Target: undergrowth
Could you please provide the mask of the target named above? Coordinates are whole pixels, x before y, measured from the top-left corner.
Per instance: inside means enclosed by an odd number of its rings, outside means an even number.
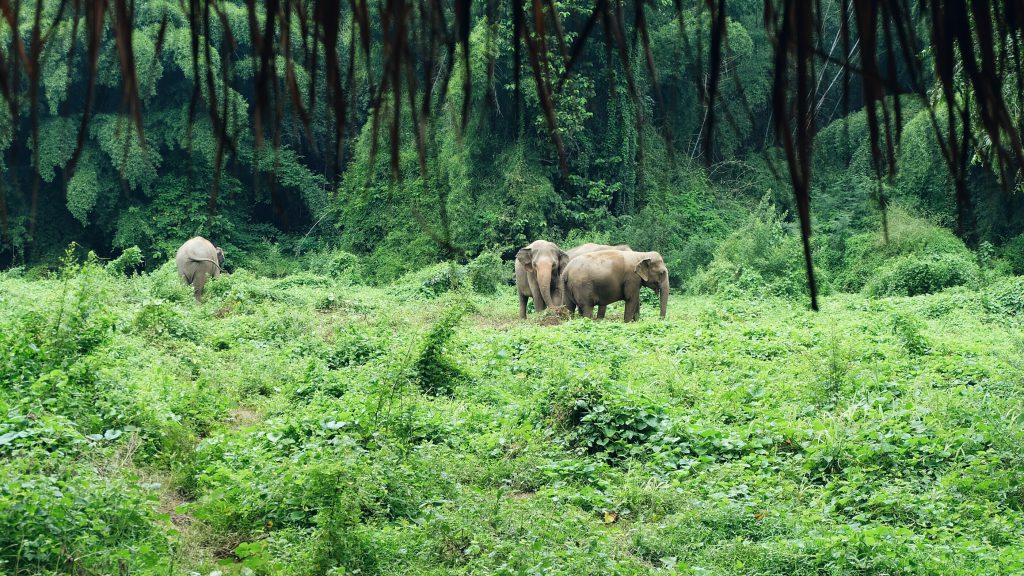
[[[196,305],[167,265],[144,275],[131,273],[130,257],[116,264],[67,257],[60,272],[34,281],[13,272],[0,277],[0,572],[11,574],[572,574],[1010,574],[1024,571],[1024,439],[1017,415],[1024,409],[1021,283],[1016,277],[915,297],[825,296],[821,313],[809,313],[792,295],[672,296],[668,321],[517,320],[514,289],[496,280],[501,262],[487,256],[463,268],[437,267],[382,289],[354,285],[348,271],[359,264],[345,257],[273,279],[239,269],[210,283],[203,303]]]

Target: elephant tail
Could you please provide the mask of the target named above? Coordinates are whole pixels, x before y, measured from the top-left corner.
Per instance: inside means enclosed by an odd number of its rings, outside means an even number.
[[[212,259],[208,258],[198,258],[194,257],[189,259],[194,262],[204,261],[212,263],[216,267],[217,273],[220,273],[222,270],[218,262]]]
[[[192,285],[199,267],[195,266],[188,266],[182,273],[188,285]],[[209,262],[216,267],[216,273],[218,274],[222,271],[219,263],[212,259],[199,257],[189,257],[189,264],[195,264],[199,262]],[[190,273],[189,268],[191,268]]]

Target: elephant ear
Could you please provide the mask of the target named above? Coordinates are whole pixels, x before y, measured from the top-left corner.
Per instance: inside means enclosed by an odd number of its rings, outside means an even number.
[[[560,250],[559,253],[558,267],[559,271],[564,271],[568,264],[570,259],[568,255],[565,251]]]
[[[532,249],[528,248],[523,248],[518,251],[516,258],[521,265],[528,270],[533,270],[532,253]]]
[[[224,261],[224,253],[221,247],[216,247],[216,251],[218,263],[220,265],[222,265]]]
[[[639,275],[643,282],[648,282],[651,275],[650,271],[650,267],[652,260],[648,257],[639,261],[635,267],[635,272]]]

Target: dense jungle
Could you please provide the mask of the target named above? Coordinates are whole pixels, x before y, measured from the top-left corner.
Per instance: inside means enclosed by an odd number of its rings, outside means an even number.
[[[989,0],[706,0],[482,0],[0,0],[0,574],[347,575],[431,574],[1024,575],[1024,145],[1023,8]]]

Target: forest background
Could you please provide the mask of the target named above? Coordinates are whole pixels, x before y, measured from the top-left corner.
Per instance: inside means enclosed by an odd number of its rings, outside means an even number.
[[[100,46],[91,117],[78,155],[75,147],[89,90],[87,33],[60,3],[43,3],[43,22],[55,22],[41,42],[37,105],[0,109],[4,217],[0,264],[52,269],[70,242],[109,258],[137,245],[149,270],[166,261],[183,239],[201,233],[226,248],[229,269],[239,265],[270,275],[282,275],[306,261],[359,267],[358,278],[377,285],[439,260],[510,257],[518,247],[540,237],[569,245],[589,241],[621,242],[664,253],[676,286],[695,285],[714,291],[724,284],[790,294],[803,293],[792,193],[772,121],[773,50],[760,0],[728,2],[725,22],[728,40],[720,65],[717,100],[708,106],[709,59],[703,41],[713,24],[705,6],[678,11],[662,2],[647,8],[647,41],[653,66],[634,34],[627,57],[609,47],[581,51],[569,76],[557,54],[560,43],[572,45],[586,27],[591,7],[585,2],[555,2],[564,30],[544,44],[557,82],[551,96],[567,169],[562,171],[534,78],[523,69],[521,94],[514,83],[513,30],[508,18],[477,18],[468,34],[469,56],[442,53],[436,62],[417,55],[417,66],[451,67],[452,77],[434,89],[418,150],[414,106],[399,107],[394,127],[377,123],[374,102],[394,114],[395,102],[373,92],[382,56],[376,40],[368,52],[350,51],[346,120],[337,127],[325,67],[308,70],[300,57],[281,59],[274,68],[280,83],[296,90],[276,92],[269,106],[278,121],[256,129],[254,79],[262,71],[251,43],[249,14],[243,2],[220,2],[195,45],[185,5],[168,0],[153,0],[134,5],[131,36],[145,131],[137,130],[125,104],[111,13]],[[924,102],[912,93],[913,71],[878,46],[887,86],[906,87],[900,98],[894,171],[876,170],[859,78],[828,62],[815,71],[817,92],[813,123],[820,130],[814,154],[812,189],[816,260],[824,289],[860,290],[883,262],[868,257],[880,233],[885,205],[900,231],[888,257],[935,252],[927,265],[938,287],[970,281],[985,263],[1018,273],[1024,270],[1024,219],[1015,182],[999,181],[981,138],[973,139],[968,180],[974,220],[959,236],[980,253],[974,257],[948,232],[956,229],[958,207],[933,122],[946,123],[938,89]],[[840,4],[831,2],[822,10],[821,37],[835,37],[830,50],[842,52]],[[349,14],[342,14],[341,55],[359,40]],[[35,11],[22,5],[19,29],[29,46]],[[3,44],[13,46],[10,25],[0,25]],[[390,141],[395,141],[397,166],[388,162]],[[343,134],[341,154],[334,155],[334,137]],[[292,38],[304,35],[296,18]],[[925,76],[935,75],[922,56]]]

